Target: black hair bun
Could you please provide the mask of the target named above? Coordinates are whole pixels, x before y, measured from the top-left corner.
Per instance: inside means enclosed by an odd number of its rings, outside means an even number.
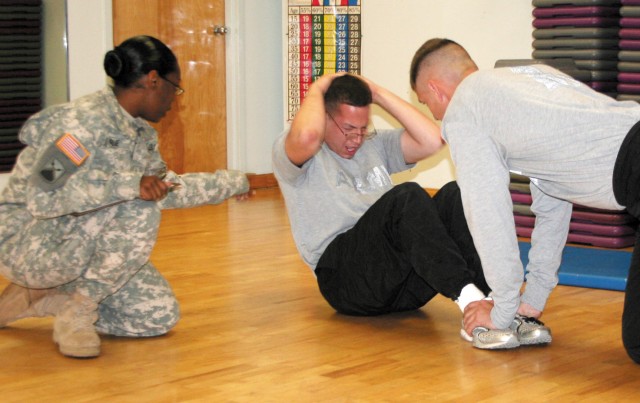
[[[116,48],[107,52],[104,59],[104,68],[107,75],[115,80],[122,75],[128,73],[128,61],[125,55]]]

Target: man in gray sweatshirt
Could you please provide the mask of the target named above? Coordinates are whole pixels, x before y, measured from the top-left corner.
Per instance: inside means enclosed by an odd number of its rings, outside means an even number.
[[[337,312],[349,315],[375,315],[419,309],[439,293],[455,301],[462,311],[469,302],[484,298],[488,289],[463,215],[458,188],[454,183],[447,184],[433,198],[417,184],[408,182],[394,186],[390,174],[408,169],[443,146],[439,127],[414,107],[396,95],[364,78],[351,75],[332,74],[319,77],[310,88],[300,109],[291,124],[273,144],[274,171],[285,199],[294,240],[301,256],[315,275],[322,295]],[[371,104],[376,104],[395,118],[403,127],[396,129],[374,131],[369,127]],[[484,344],[489,348],[504,348],[517,339],[497,337]]]
[[[410,72],[411,84],[420,101],[428,106],[436,119],[442,120],[442,135],[450,147],[463,200],[464,212],[494,298],[469,304],[464,313],[464,328],[470,334],[475,328],[507,329],[517,314],[538,318],[542,313],[549,295],[557,283],[557,274],[568,233],[573,203],[603,209],[622,210],[626,207],[634,215],[639,216],[640,183],[633,167],[639,147],[634,145],[632,128],[640,119],[640,105],[634,102],[620,102],[602,94],[550,67],[542,65],[511,67],[480,71],[464,48],[451,40],[436,38],[426,42],[415,53]],[[521,292],[524,279],[513,215],[513,208],[509,190],[510,172],[528,176],[533,200],[531,208],[536,216],[526,276],[526,288]],[[623,341],[630,357],[640,363],[640,252],[634,251],[627,287],[623,320]]]

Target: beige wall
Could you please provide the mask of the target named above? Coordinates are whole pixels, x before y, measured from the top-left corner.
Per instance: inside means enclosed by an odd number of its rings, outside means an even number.
[[[102,68],[103,56],[110,47],[112,42],[111,11],[111,0],[66,0],[66,8],[67,17],[66,26],[68,30],[66,37],[68,45],[68,55],[65,55],[64,32],[65,22],[60,20],[60,14],[64,13],[64,0],[44,0],[44,7],[53,13],[49,14],[45,11],[45,29],[50,28],[52,32],[46,31],[46,46],[51,48],[45,50],[47,68],[44,74],[45,90],[45,106],[73,99],[101,88],[105,85],[104,72]],[[0,190],[6,186],[9,174],[0,174]],[[67,59],[69,71],[67,75]]]
[[[43,45],[42,53],[43,63],[46,68],[42,71],[43,79],[43,106],[48,106],[68,101],[67,47],[66,16],[66,0],[43,0]]]
[[[408,83],[408,67],[414,51],[425,40],[434,36],[447,36],[466,46],[481,68],[490,68],[497,59],[531,58],[532,6],[529,0],[363,0],[363,74],[394,91],[404,98],[418,105]],[[275,11],[271,0],[227,0],[228,17],[226,25],[231,25],[232,35],[228,36],[228,78],[233,88],[229,105],[234,108],[229,125],[229,167],[257,173],[271,172],[270,146],[284,126],[283,103],[284,86],[282,70],[284,66],[282,47],[284,31],[283,8]],[[68,0],[72,10],[70,14],[70,46],[81,46],[83,50],[71,54],[70,86],[74,97],[104,85],[104,75],[99,65],[108,47],[106,43],[111,36],[109,17],[111,0]],[[444,183],[454,178],[454,171],[446,149],[437,156],[419,164],[412,172],[396,177],[398,181],[415,180],[425,187],[439,188]],[[374,121],[376,126],[387,127],[396,124],[383,114],[376,114]],[[251,78],[246,82],[238,75],[238,71],[249,73]],[[0,174],[0,188],[7,180]]]
[[[434,37],[446,37],[454,40],[465,46],[480,68],[491,68],[497,59],[531,59],[532,45],[532,2],[528,0],[363,0],[363,46],[362,53],[363,75],[388,88],[429,114],[428,109],[419,104],[410,87],[408,73],[411,60],[418,47],[428,39]],[[456,177],[447,147],[446,148],[435,156],[418,164],[412,171],[393,177],[398,182],[412,180],[427,188],[438,188]],[[374,118],[375,127],[389,127],[397,124],[388,117],[379,113]]]

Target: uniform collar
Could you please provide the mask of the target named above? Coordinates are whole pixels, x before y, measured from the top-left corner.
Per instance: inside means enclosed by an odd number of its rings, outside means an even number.
[[[149,127],[149,124],[143,118],[136,118],[131,115],[121,106],[116,97],[112,87],[108,86],[102,90],[112,115],[115,119],[116,124],[123,133],[132,133],[130,134],[138,133],[140,129]]]

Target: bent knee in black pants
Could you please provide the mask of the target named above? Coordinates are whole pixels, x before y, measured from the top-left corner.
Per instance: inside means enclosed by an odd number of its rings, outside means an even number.
[[[355,226],[332,241],[323,254],[318,264],[316,273],[323,296],[337,312],[360,315],[371,315],[420,308],[438,292],[450,298],[456,298],[462,287],[474,281],[477,276],[469,267],[449,232],[451,225],[443,223],[437,203],[416,183],[405,183],[395,187],[380,198],[358,221]],[[456,184],[445,187],[441,199],[444,204],[450,204],[445,198],[460,199]],[[467,241],[471,240],[462,213],[460,203],[454,203],[458,207]]]
[[[640,364],[640,248],[639,244],[640,236],[640,229],[636,233],[636,242],[629,270],[625,294],[624,308],[622,320],[622,336],[623,344],[630,358],[635,362]]]

